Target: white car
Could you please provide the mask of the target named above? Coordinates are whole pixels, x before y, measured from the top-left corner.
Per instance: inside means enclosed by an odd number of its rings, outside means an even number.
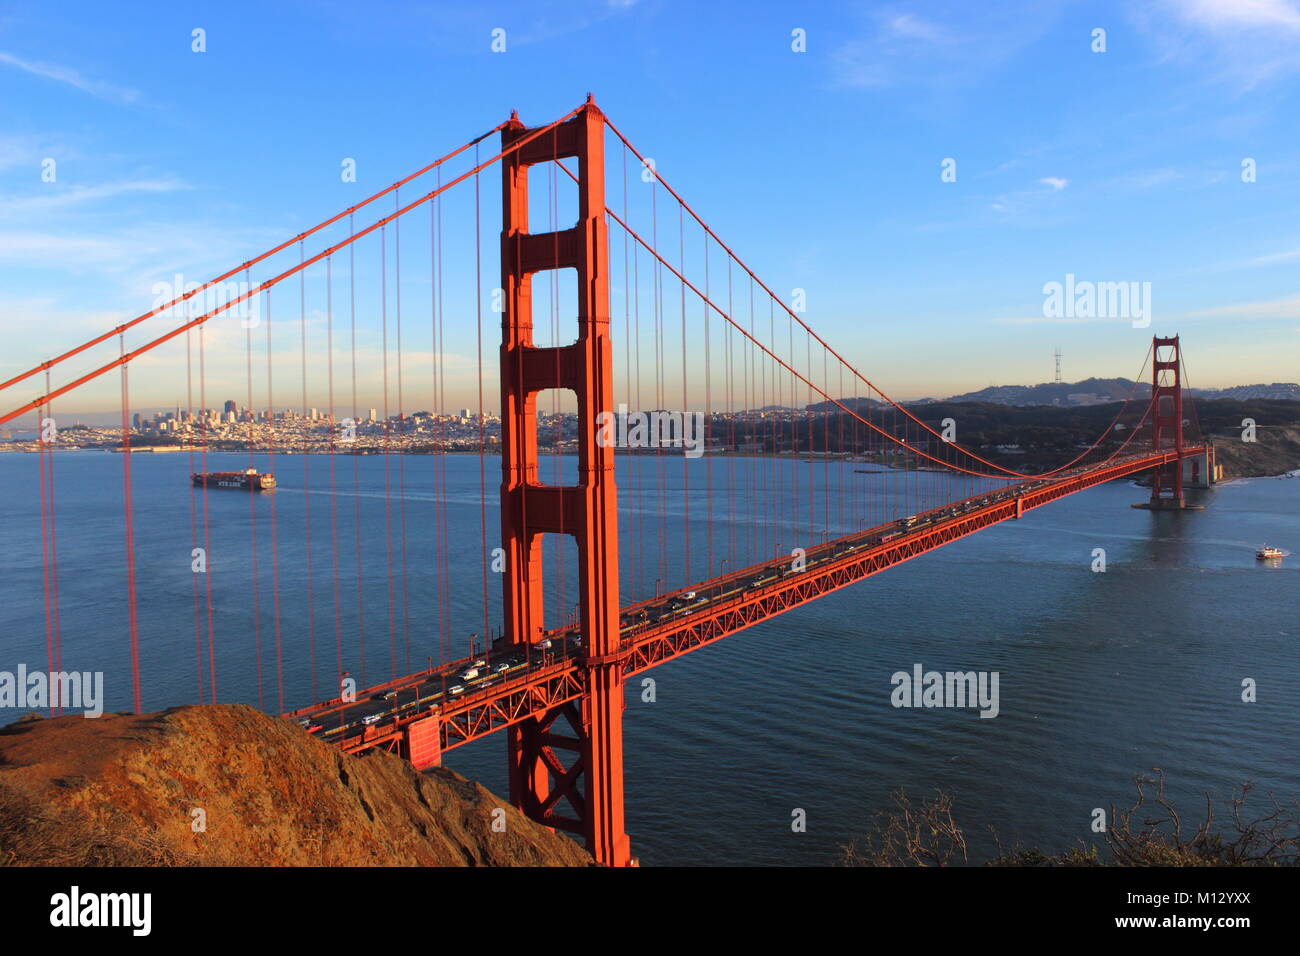
[[[458,695],[464,692],[465,688],[462,684],[455,684],[450,687],[448,692],[452,695]]]
[[[362,718],[362,723],[365,725],[372,725],[377,723],[382,719],[382,715],[378,714],[371,714]]]

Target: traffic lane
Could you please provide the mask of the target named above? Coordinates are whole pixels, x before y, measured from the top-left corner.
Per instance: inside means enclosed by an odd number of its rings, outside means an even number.
[[[453,700],[472,690],[480,690],[493,686],[497,683],[553,664],[557,661],[574,656],[567,648],[558,654],[554,651],[542,652],[530,661],[526,658],[505,670],[496,670],[495,665],[490,662],[482,668],[483,673],[474,678],[464,679],[458,675],[466,669],[442,673],[436,678],[398,689],[394,697],[385,697],[377,700],[371,697],[346,706],[316,721],[321,727],[315,735],[332,740],[354,736],[367,726],[364,717],[378,715],[382,719],[373,724],[383,723],[382,718],[407,716],[411,710],[433,705],[446,700]],[[452,694],[452,687],[464,686],[463,694]]]

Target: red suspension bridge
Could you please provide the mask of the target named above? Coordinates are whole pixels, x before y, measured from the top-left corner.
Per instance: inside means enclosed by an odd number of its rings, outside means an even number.
[[[506,731],[511,802],[536,821],[582,836],[597,862],[621,866],[633,861],[624,823],[622,718],[627,678],[961,538],[1106,481],[1150,472],[1152,509],[1185,508],[1184,486],[1211,483],[1215,459],[1184,396],[1179,338],[1153,338],[1139,381],[1150,364],[1150,389],[1136,387],[1102,435],[1054,469],[1033,475],[1002,466],[940,432],[876,387],[751,270],[590,100],[558,120],[532,129],[512,118],[359,203],[205,283],[177,289],[147,312],[0,383],[6,424],[34,417],[39,431],[39,526],[46,647],[51,671],[63,667],[56,453],[70,442],[56,414],[72,394],[119,405],[123,560],[95,585],[124,595],[132,706],[141,711],[155,665],[146,617],[193,630],[195,701],[264,700],[273,675],[277,709],[348,752],[388,748],[427,769],[453,747]],[[163,423],[196,473],[208,472],[209,456],[246,454],[248,467],[281,465],[278,488],[235,514],[206,483],[188,485],[188,526],[177,530],[203,559],[190,588],[138,602],[137,502],[131,464],[147,429],[131,420],[132,398],[170,375],[187,397]],[[499,288],[487,287],[484,219],[500,209]],[[452,453],[478,454],[477,485],[467,499],[448,477]],[[485,359],[484,315],[501,312],[500,361]],[[382,489],[363,492],[360,457],[382,456]],[[217,389],[242,392],[245,409],[208,410]],[[301,478],[282,456],[307,451],[329,455],[326,470],[302,458]],[[291,711],[293,701],[317,699],[320,672],[335,697]],[[291,519],[275,499],[288,490],[304,493]],[[254,686],[228,686],[223,674],[255,675]],[[431,467],[417,472],[408,451],[424,452]],[[499,490],[486,462],[501,457]],[[483,183],[500,173],[499,202]],[[192,626],[175,612],[190,599]],[[469,406],[453,415],[447,393]],[[484,402],[499,393],[499,418]],[[254,284],[253,267],[272,272]]]

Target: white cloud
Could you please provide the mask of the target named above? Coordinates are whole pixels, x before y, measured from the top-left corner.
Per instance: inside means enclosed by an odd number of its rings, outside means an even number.
[[[1171,0],[1172,5],[1180,16],[1187,20],[1209,28],[1279,28],[1300,31],[1300,10],[1292,0]]]
[[[48,157],[68,158],[77,154],[65,145],[58,145],[54,142],[29,136],[0,136],[0,171],[28,167],[31,172],[31,182],[38,182],[41,172],[41,161]]]
[[[1131,16],[1147,33],[1155,45],[1162,61],[1178,63],[1194,69],[1206,80],[1234,88],[1240,93],[1277,78],[1300,72],[1300,6],[1297,0],[1164,0],[1158,6],[1135,8]]]
[[[974,7],[963,0],[934,0],[924,5],[924,17],[911,9],[921,5],[903,1],[871,10],[862,26],[832,51],[833,83],[843,87],[880,88],[906,82],[946,89],[992,71],[1053,29],[1065,5],[1057,0],[1014,0]]]
[[[944,30],[937,25],[912,14],[903,14],[885,18],[885,29],[897,37],[917,40],[929,43],[939,43],[949,41],[950,37]]]
[[[177,180],[163,179],[151,179],[102,184],[94,186],[77,185],[68,187],[49,184],[24,197],[0,197],[0,219],[8,218],[16,214],[27,216],[33,213],[47,213],[86,202],[108,199],[131,193],[163,193],[189,188]]]
[[[1280,299],[1252,302],[1240,303],[1186,313],[1189,318],[1232,318],[1245,320],[1291,318],[1300,317],[1300,294]]]
[[[1058,211],[1062,202],[1056,196],[1067,187],[1071,180],[1061,177],[1046,177],[1038,180],[1035,186],[1000,194],[991,200],[988,208],[1004,221],[1017,220],[1024,222],[1033,221],[1049,211]],[[1059,223],[1059,215],[1052,220]]]
[[[139,94],[136,90],[86,78],[75,70],[55,64],[34,62],[23,59],[4,51],[0,51],[0,62],[40,77],[69,85],[99,98],[124,103],[129,103],[137,99]]]
[[[1248,261],[1247,265],[1252,266],[1265,266],[1300,260],[1300,249],[1294,249],[1255,258]]]

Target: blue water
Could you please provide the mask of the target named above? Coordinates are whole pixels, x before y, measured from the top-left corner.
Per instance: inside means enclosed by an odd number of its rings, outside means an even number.
[[[1089,840],[1092,808],[1131,803],[1133,774],[1162,766],[1172,795],[1193,810],[1205,790],[1223,799],[1244,779],[1287,800],[1300,794],[1295,742],[1300,736],[1300,479],[1258,479],[1228,483],[1203,496],[1204,511],[1162,515],[1128,507],[1145,493],[1123,482],[1100,487],[997,526],[652,671],[657,700],[643,703],[639,678],[629,683],[625,718],[627,827],[645,864],[815,864],[833,861],[838,846],[866,829],[900,786],[916,796],[952,789],[977,858],[992,848],[985,824],[994,823],[1002,840],[1058,850]],[[140,673],[145,710],[195,701],[210,694],[208,662],[197,657],[191,548],[206,544],[213,595],[217,698],[279,709],[329,695],[339,666],[373,683],[428,660],[469,653],[470,634],[499,626],[499,576],[490,573],[484,613],[482,522],[489,550],[496,545],[498,461],[486,459],[487,502],[481,510],[479,458],[276,456],[279,490],[267,495],[209,491],[205,541],[201,494],[190,498],[188,454],[132,455]],[[706,576],[711,510],[715,570],[726,556],[728,568],[896,514],[926,497],[936,502],[956,487],[938,475],[860,475],[850,466],[738,459],[683,474],[681,462],[619,460],[622,584],[625,600]],[[104,670],[108,709],[130,708],[131,686],[122,511],[122,458],[105,452],[70,452],[55,456],[58,577],[63,669]],[[0,669],[46,666],[38,457],[0,454],[0,559],[7,598],[0,606]],[[918,663],[928,670],[998,671],[1001,714],[984,720],[972,709],[894,709],[890,675]],[[504,739],[494,738],[451,752],[446,764],[504,795]],[[547,600],[555,624],[575,597],[570,545],[548,552]],[[1278,567],[1255,562],[1254,549],[1267,542],[1296,553]],[[805,506],[810,478],[836,489],[825,509]],[[249,456],[211,454],[207,470],[243,468]],[[777,510],[754,490],[778,480],[786,500]],[[207,654],[206,592],[201,590],[198,642]],[[279,661],[277,665],[273,570],[279,574]],[[446,518],[447,561],[438,560],[439,516]],[[1257,682],[1258,702],[1241,702],[1242,680]],[[808,832],[791,832],[791,812],[805,810]],[[339,566],[336,615],[332,540],[337,528]],[[1095,547],[1106,550],[1107,572],[1091,571]],[[438,508],[439,467],[445,467],[446,509]],[[680,486],[691,482],[689,522]],[[692,539],[689,568],[682,552],[687,528]],[[198,538],[191,531],[191,501],[197,506]]]

